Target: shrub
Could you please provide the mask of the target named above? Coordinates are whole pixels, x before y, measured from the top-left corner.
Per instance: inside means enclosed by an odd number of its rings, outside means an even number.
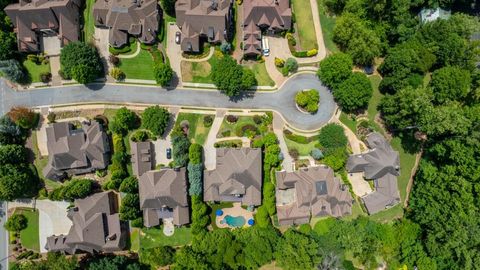
[[[172,264],[174,260],[175,249],[169,246],[161,246],[153,248],[143,249],[139,254],[139,261],[144,264],[151,265],[152,269],[156,269],[162,266],[166,266]]]
[[[110,70],[110,76],[116,80],[117,81],[121,81],[125,79],[125,74],[120,68],[116,67],[115,67]]]
[[[38,192],[39,197],[43,198],[47,198],[48,196],[48,192],[46,188],[43,188],[39,190],[39,194]]]
[[[36,64],[38,64],[39,60],[37,55],[33,54],[28,54],[27,56],[27,60],[28,60]]]
[[[203,117],[203,123],[205,127],[211,127],[213,123],[214,119],[215,118],[211,115],[207,115]]]
[[[318,50],[316,49],[312,49],[308,51],[307,52],[307,57],[311,57],[316,55],[318,54]]]
[[[227,115],[227,118],[226,119],[228,123],[232,124],[237,122],[238,120],[238,116],[232,115]]]
[[[49,112],[47,116],[47,119],[49,123],[55,123],[56,118],[56,114],[53,112]]]
[[[22,214],[13,214],[7,221],[4,226],[6,230],[11,231],[20,231],[26,228],[28,224],[28,221],[26,217]]]
[[[311,155],[315,160],[319,160],[323,158],[324,156],[321,150],[317,148],[315,148],[311,150]]]
[[[299,58],[303,58],[308,56],[307,53],[307,51],[294,51],[293,54],[294,56]]]
[[[254,217],[255,223],[258,226],[262,228],[265,228],[271,226],[271,221],[267,208],[263,205],[259,207],[258,206],[257,211]]]
[[[25,78],[24,70],[21,65],[17,60],[13,59],[8,59],[10,60],[4,60],[0,61],[0,72],[2,76],[9,80],[13,82],[17,82],[17,83],[21,81]]]
[[[220,50],[225,54],[228,54],[231,50],[231,44],[225,41],[224,40],[220,46]]]
[[[189,196],[193,196],[197,195],[198,196],[202,195],[202,185],[203,165],[201,164],[197,164],[189,163],[187,168],[188,170],[189,190]]]
[[[288,76],[289,72],[288,67],[284,66],[283,68],[282,66],[281,72],[284,77]]]
[[[93,193],[93,181],[89,179],[72,179],[72,180],[65,182],[64,185],[54,189],[49,195],[49,199],[58,201],[63,200],[73,201],[75,199],[84,198],[89,195]]]
[[[19,107],[15,107],[11,108],[9,112],[7,113],[10,118],[14,123],[23,128],[27,129],[31,129],[36,127],[38,123],[39,117],[38,113],[36,113],[32,110],[26,107],[18,106]]]
[[[296,160],[297,158],[298,160],[299,155],[299,151],[295,148],[293,148],[289,150],[289,153],[292,158]]]
[[[46,83],[50,82],[52,78],[52,74],[49,72],[43,72],[38,76],[40,76],[40,80],[44,83]]]
[[[140,206],[139,201],[139,195],[137,194],[128,193],[122,200],[120,208],[120,219],[123,220],[132,220],[136,219],[141,216]]]
[[[115,67],[117,67],[120,63],[120,59],[116,56],[111,54],[110,56],[109,54],[109,62]]]
[[[287,68],[288,72],[296,72],[298,68],[298,64],[296,60],[293,58],[288,58],[285,63],[285,67]]]
[[[130,130],[134,129],[138,124],[138,118],[136,114],[132,111],[126,108],[127,107],[122,107],[116,111],[115,115],[109,126],[110,130],[114,133],[123,134],[125,134]]]
[[[113,145],[114,153],[121,152],[126,152],[126,149],[124,144],[123,137],[119,134],[114,134],[112,135]]]
[[[321,130],[319,134],[319,141],[322,147],[327,148],[344,148],[348,145],[348,140],[344,132],[343,128],[339,125],[334,123],[330,123],[330,124],[325,125]]]
[[[147,131],[143,130],[139,130],[132,134],[131,139],[134,142],[144,142],[148,140],[149,139],[149,135]]]
[[[284,66],[285,62],[286,61],[280,58],[275,57],[275,66],[281,68]]]
[[[338,171],[344,168],[346,161],[348,157],[346,150],[343,148],[339,147],[339,148],[330,149],[323,159],[322,162],[330,167],[335,171]]]
[[[231,135],[231,131],[229,130],[224,130],[224,132],[223,130],[221,134],[222,136],[223,137],[230,137]]]
[[[311,113],[315,113],[318,111],[318,107],[319,99],[320,99],[318,91],[315,90],[315,89],[311,89],[307,91],[301,91],[296,94],[295,99],[296,103],[302,108]]]
[[[138,181],[136,177],[131,176],[126,178],[122,181],[122,182],[119,188],[120,193],[121,192],[128,193],[137,193],[138,191]]]
[[[143,226],[143,217],[138,217],[138,218],[131,220],[130,225],[133,227],[138,228],[142,228]]]
[[[195,144],[191,144],[189,148],[189,162],[193,164],[201,164],[202,162],[202,156],[203,152],[202,147],[200,144],[193,143]]]
[[[294,46],[296,46],[296,40],[292,33],[287,33],[285,37],[287,38],[289,45],[293,47]]]
[[[262,122],[263,121],[261,116],[259,115],[254,115],[253,118],[254,123],[258,125],[260,125]]]

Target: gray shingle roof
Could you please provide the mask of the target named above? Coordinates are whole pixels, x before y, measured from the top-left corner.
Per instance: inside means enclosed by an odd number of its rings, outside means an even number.
[[[381,134],[377,133],[372,133],[367,136],[367,144],[371,150],[362,154],[350,156],[347,162],[347,171],[351,173],[364,172],[365,179],[373,179],[375,184],[375,191],[362,198],[369,213],[373,214],[398,203],[400,199],[397,183],[397,177],[400,172],[399,152],[393,150],[391,146]]]
[[[245,148],[236,149],[234,148],[216,148],[216,169],[209,171],[205,171],[204,176],[204,201],[237,201],[247,206],[254,205],[256,206],[261,204],[262,173],[261,169],[262,165],[261,153],[261,149]]]
[[[131,148],[131,158],[133,174],[138,177],[142,176],[146,172],[153,169],[154,163],[154,159],[153,154],[154,152],[152,143],[148,141],[149,142],[130,142]]]
[[[302,168],[297,171],[293,172],[280,171],[276,172],[277,186],[276,196],[277,198],[277,214],[278,220],[281,225],[287,225],[309,223],[310,217],[329,216],[340,217],[351,213],[352,202],[352,198],[347,188],[342,185],[339,180],[334,177],[334,173],[332,169],[326,166],[316,166],[314,167]]]
[[[79,12],[82,1],[78,0],[21,0],[19,3],[11,4],[6,7],[5,11],[13,23],[17,37],[18,47],[19,51],[26,52],[36,52],[40,51],[40,41],[39,37],[44,33],[42,31],[48,30],[57,34],[62,46],[75,41],[79,40]]]
[[[53,252],[57,251],[70,254],[74,254],[80,251],[91,253],[98,252],[110,252],[122,250],[125,246],[126,234],[125,230],[120,222],[118,213],[116,213],[117,206],[116,195],[112,192],[101,192],[83,199],[79,199],[75,200],[75,207],[68,210],[68,217],[72,220],[73,224],[67,235],[51,236],[47,238],[46,249]]]
[[[159,225],[159,219],[168,218],[172,217],[174,225],[181,225],[189,223],[189,217],[187,193],[186,172],[184,167],[179,169],[164,169],[146,172],[140,177],[139,182],[140,208],[144,211],[144,226],[149,227]]]
[[[88,173],[96,170],[106,168],[108,164],[108,154],[110,150],[107,136],[103,129],[102,125],[95,121],[88,123],[82,123],[82,129],[75,129],[71,123],[65,122],[56,123],[52,124],[46,128],[47,140],[47,146],[49,154],[49,161],[43,172],[44,177],[54,180],[61,180],[65,174],[75,175],[76,174]]]

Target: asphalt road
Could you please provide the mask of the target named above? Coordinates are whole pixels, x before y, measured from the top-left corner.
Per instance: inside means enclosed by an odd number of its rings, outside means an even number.
[[[270,92],[251,92],[246,96],[231,100],[223,94],[215,90],[181,89],[169,90],[157,87],[126,85],[103,84],[66,86],[55,88],[44,88],[25,91],[15,91],[9,88],[2,79],[0,83],[0,110],[2,114],[8,111],[12,106],[19,105],[30,107],[66,104],[96,102],[135,103],[205,107],[216,108],[268,109],[277,111],[285,118],[287,122],[295,128],[305,130],[314,130],[319,128],[329,121],[335,111],[335,103],[331,94],[321,83],[313,73],[302,73],[290,78],[278,91]],[[320,100],[319,111],[314,115],[306,114],[297,110],[294,99],[295,94],[300,90],[312,88],[319,90]]]
[[[7,232],[4,227],[5,222],[7,213],[7,206],[5,202],[0,201],[0,270],[4,270],[8,269],[8,262],[7,255],[8,253]]]

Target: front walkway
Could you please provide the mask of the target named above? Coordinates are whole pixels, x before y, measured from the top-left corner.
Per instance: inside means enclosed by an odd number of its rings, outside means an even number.
[[[70,203],[63,201],[37,200],[36,202],[28,199],[20,200],[8,203],[8,208],[11,209],[19,207],[32,208],[36,208],[39,212],[39,236],[40,252],[44,253],[48,252],[45,248],[47,237],[53,235],[68,234],[69,230],[72,225],[72,221],[67,216],[67,208]]]
[[[237,217],[241,216],[245,219],[245,223],[243,227],[248,227],[248,220],[253,219],[253,216],[254,212],[249,211],[243,208],[242,207],[240,202],[235,202],[237,203],[233,203],[233,207],[229,208],[222,208],[221,210],[223,211],[223,215],[219,216],[216,216],[216,220],[215,222],[217,227],[220,228],[233,228],[224,222],[223,223],[223,219],[228,215],[233,217]]]
[[[276,112],[274,112],[273,123],[273,130],[279,141],[279,145],[282,153],[283,155],[282,167],[285,171],[289,172],[293,172],[294,170],[294,160],[290,155],[284,137],[283,131],[285,123],[284,122],[283,118]]]

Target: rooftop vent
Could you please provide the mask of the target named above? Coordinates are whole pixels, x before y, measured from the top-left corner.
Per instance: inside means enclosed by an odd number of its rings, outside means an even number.
[[[212,0],[211,4],[211,8],[214,10],[217,10],[218,8],[218,2],[216,0]]]

